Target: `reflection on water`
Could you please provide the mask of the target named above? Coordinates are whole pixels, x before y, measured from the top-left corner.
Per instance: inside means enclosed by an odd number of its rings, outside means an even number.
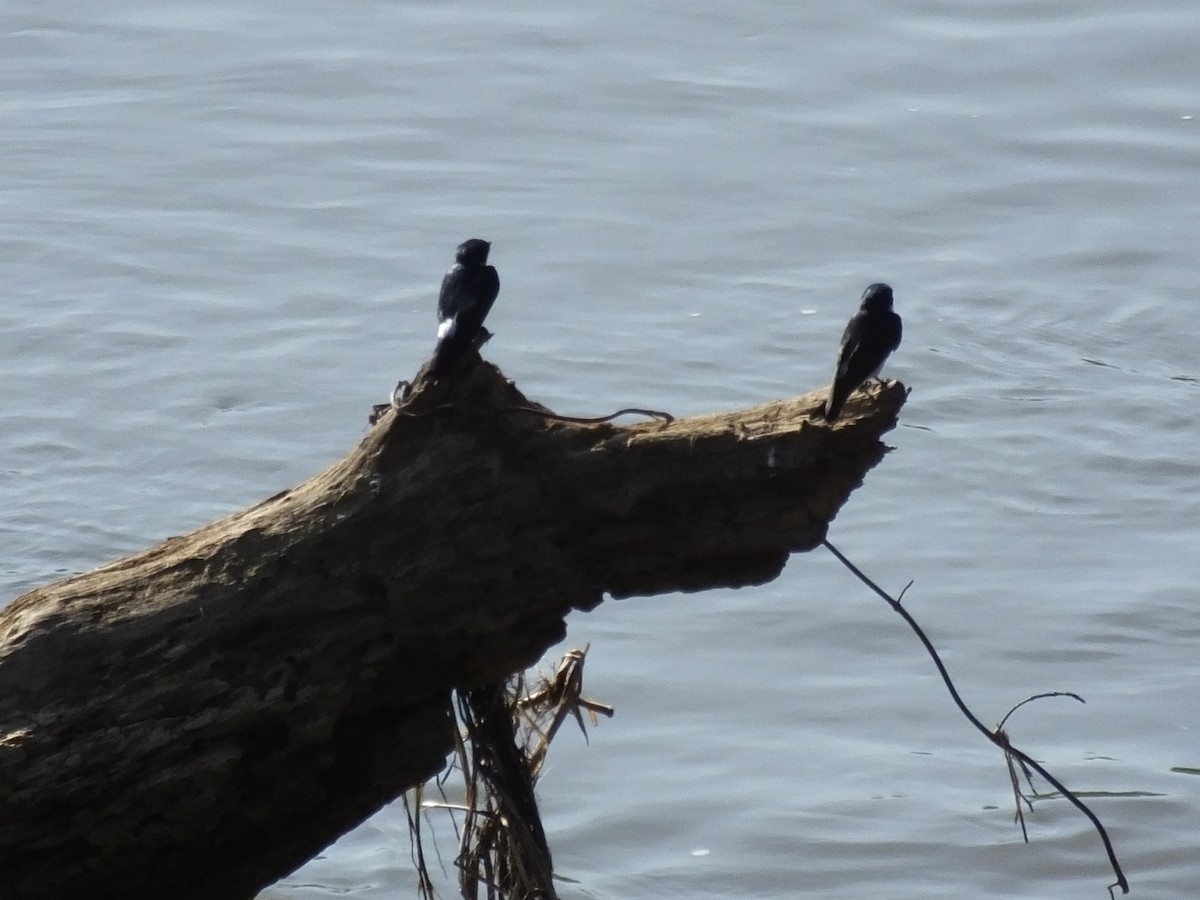
[[[905,603],[931,632],[969,703],[991,720],[1034,691],[1075,690],[1089,703],[1023,708],[1008,732],[1071,786],[1094,797],[1139,898],[1178,898],[1200,879],[1191,837],[1200,793],[1196,779],[1196,501],[1194,293],[1197,17],[1181,0],[1129,5],[775,4],[569,7],[314,3],[164,8],[126,0],[93,6],[15,4],[0,11],[4,175],[0,192],[1,529],[6,596],[94,565],[273,493],[329,464],[358,440],[366,411],[430,351],[437,283],[455,245],[469,234],[490,238],[503,283],[488,353],[534,399],[579,416],[637,404],[684,414],[762,401],[826,384],[841,329],[867,282],[892,283],[907,335],[886,370],[914,387],[896,447],[839,516],[830,538],[888,588],[916,579]],[[541,793],[566,896],[686,896],[1097,897],[1109,877],[1095,833],[1065,802],[1038,802],[1025,846],[1010,819],[1004,761],[959,721],[921,649],[887,608],[820,552],[798,557],[778,581],[757,589],[609,603],[570,622],[572,646],[590,642],[589,690],[618,708],[587,745],[563,736]],[[387,809],[265,896],[379,898],[412,892],[403,815]],[[440,844],[450,884],[453,841]]]

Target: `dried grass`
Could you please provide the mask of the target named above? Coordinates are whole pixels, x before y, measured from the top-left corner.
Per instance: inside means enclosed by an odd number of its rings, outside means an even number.
[[[429,899],[434,893],[423,850],[419,815],[414,815],[412,809],[441,809],[464,812],[462,827],[457,829],[460,849],[456,860],[461,897],[473,900],[483,896],[490,900],[556,900],[552,861],[534,792],[552,740],[568,717],[573,717],[586,737],[585,712],[594,726],[598,715],[612,717],[613,708],[582,697],[582,675],[588,647],[567,652],[552,675],[541,677],[530,686],[523,673],[502,683],[456,692],[455,703],[460,725],[458,746],[446,778],[459,773],[464,779],[464,802],[460,804],[423,800],[428,784],[414,790],[408,809],[414,861],[418,869],[420,895]]]

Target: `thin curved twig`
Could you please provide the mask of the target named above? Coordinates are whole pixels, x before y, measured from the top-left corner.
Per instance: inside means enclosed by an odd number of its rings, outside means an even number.
[[[1085,803],[1053,776],[1040,764],[1009,742],[1001,727],[992,731],[969,709],[959,694],[935,647],[915,619],[902,605],[899,599],[893,598],[867,576],[825,538],[822,543],[848,570],[892,607],[905,621],[921,641],[937,668],[954,702],[960,711],[988,740],[1019,761],[1023,766],[1034,770],[1088,818],[1100,836],[1117,881],[1108,887],[1111,896],[1114,887],[1119,887],[1124,895],[1129,892],[1128,882],[1118,861],[1108,833],[1099,819]],[[900,594],[901,599],[913,582],[911,580]],[[1035,698],[1028,698],[1015,706],[1009,713],[1030,700]]]
[[[1018,709],[1032,701],[1057,697],[1068,697],[1076,700],[1082,704],[1086,702],[1081,696],[1072,692],[1055,691],[1038,693],[1024,699],[1013,706],[1005,715],[995,729],[994,733],[1004,750],[1004,754],[1014,798],[1014,821],[1020,825],[1024,842],[1028,843],[1029,839],[1025,819],[1025,813],[1021,805],[1023,801],[1031,813],[1033,809],[1033,799],[1041,796],[1033,782],[1033,773],[1023,760],[1017,759],[1011,751],[1011,742],[1004,727],[1008,720]],[[1018,764],[1028,786],[1032,798],[1022,791],[1017,770]]]
[[[642,415],[669,424],[675,421],[675,417],[667,412],[640,408],[623,408],[611,414],[597,417],[577,417],[561,415],[534,406],[514,405],[506,408],[510,410],[532,413],[545,419],[580,424],[603,424],[625,415]],[[400,416],[413,417],[423,417],[443,409],[455,407],[453,403],[443,403],[431,408],[416,411],[405,409],[403,401],[411,391],[412,385],[408,380],[400,380],[389,397],[389,402],[374,405],[368,417],[369,425],[376,425],[389,410]]]
[[[1032,695],[1019,702],[1010,709],[1002,719],[996,729],[1002,729],[1013,713],[1023,706],[1033,701],[1043,699],[1058,697],[1067,697],[1075,700],[1082,704],[1087,703],[1081,696],[1073,692],[1059,691],[1054,691],[1050,692],[1044,692]]]
[[[669,424],[675,421],[675,417],[667,412],[640,408],[624,408],[606,416],[592,417],[576,417],[560,415],[532,406],[515,405],[507,408],[512,410],[532,413],[550,420],[581,424],[604,424],[624,415],[642,415]]]

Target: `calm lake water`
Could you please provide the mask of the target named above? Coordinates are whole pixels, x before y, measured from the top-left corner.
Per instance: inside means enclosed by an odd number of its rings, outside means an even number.
[[[15,0],[0,10],[0,539],[3,600],[248,505],[333,463],[362,436],[365,412],[431,350],[437,285],[460,239],[489,237],[503,283],[487,353],[529,396],[571,415],[645,404],[680,414],[731,408],[824,386],[842,327],[869,281],[893,283],[906,340],[885,371],[914,389],[889,455],[840,513],[829,538],[891,589],[916,579],[905,601],[942,650],[963,694],[987,723],[1035,691],[1076,690],[1089,702],[1041,701],[1014,716],[1010,736],[1090,801],[1107,826],[1138,899],[1195,897],[1200,880],[1200,460],[1196,250],[1200,240],[1200,14],[1191,0],[1118,2],[578,3],[75,3]],[[571,620],[568,647],[591,643],[586,691],[618,709],[590,738],[563,731],[539,792],[565,897],[1103,898],[1112,876],[1092,827],[1061,799],[1038,803],[1022,844],[1002,757],[957,715],[923,650],[897,617],[825,552],[809,553],[766,587],[611,602]],[[410,897],[415,883],[402,810],[389,808],[263,895],[264,900]],[[453,896],[453,839],[442,829],[443,896]]]

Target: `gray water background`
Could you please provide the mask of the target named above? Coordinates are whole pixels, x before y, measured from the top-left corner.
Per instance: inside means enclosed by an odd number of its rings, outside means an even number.
[[[567,414],[596,415],[633,403],[684,413],[729,409],[824,386],[841,329],[868,281],[892,282],[907,336],[886,370],[914,389],[889,454],[836,519],[830,539],[890,589],[916,581],[905,602],[938,644],[965,697],[988,723],[1034,691],[1078,690],[1089,702],[1041,701],[1015,716],[1009,734],[1094,804],[1141,900],[1200,896],[1200,668],[1197,245],[1200,204],[1200,13],[1193,2],[595,3],[77,3],[13,0],[0,8],[0,598],[102,563],[252,503],[333,463],[362,436],[365,412],[431,349],[436,287],[460,239],[488,237],[503,281],[487,353],[529,396]],[[565,897],[1102,898],[1111,874],[1091,826],[1061,799],[1038,802],[1022,844],[1001,757],[956,714],[924,653],[900,620],[824,552],[811,552],[763,587],[612,602],[570,620],[568,647],[591,643],[586,690],[618,708],[585,742],[569,730],[557,740],[540,794]],[[402,811],[390,807],[262,896],[271,900],[411,897],[414,884]]]

